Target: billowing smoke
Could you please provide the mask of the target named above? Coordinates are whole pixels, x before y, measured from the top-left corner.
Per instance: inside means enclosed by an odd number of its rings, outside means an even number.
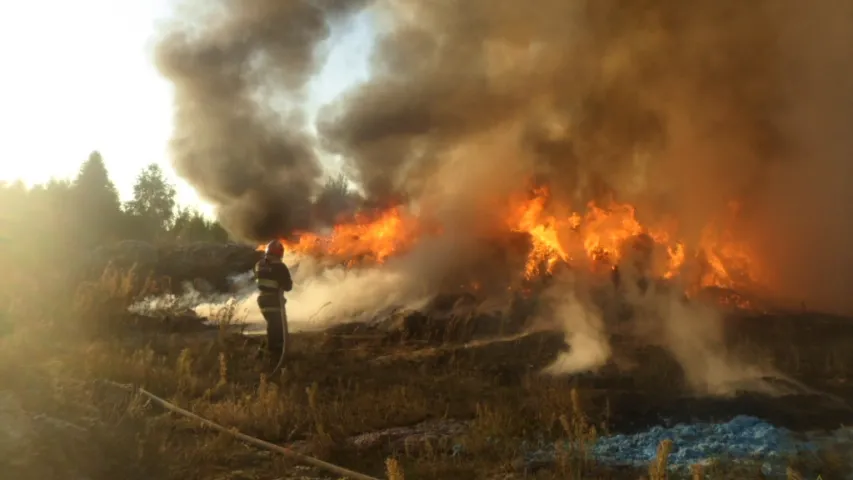
[[[317,158],[314,138],[308,134],[305,116],[302,110],[306,84],[322,63],[317,47],[329,34],[331,21],[360,6],[358,1],[266,1],[246,3],[231,1],[204,2],[196,1],[184,2],[177,18],[159,41],[156,51],[156,66],[175,86],[175,129],[171,144],[174,164],[178,173],[196,187],[200,194],[215,204],[221,221],[235,235],[245,240],[287,235],[296,229],[309,229],[312,225],[312,201],[323,173]]]
[[[410,275],[412,258],[393,261],[384,269],[349,270],[341,266],[329,267],[313,259],[287,254],[284,260],[291,268],[295,288],[288,295],[287,313],[291,331],[314,330],[335,323],[369,321],[382,314],[397,309],[415,310],[424,306],[432,297],[436,289],[433,283],[421,281]],[[250,331],[260,329],[265,322],[257,306],[257,291],[251,271],[230,277],[230,293],[213,294],[200,292],[188,284],[183,286],[183,293],[154,296],[140,300],[129,308],[130,312],[139,315],[154,314],[158,312],[185,313],[190,310],[212,322],[222,322],[237,327],[245,327]]]
[[[565,276],[543,294],[545,298],[553,306],[553,310],[544,316],[545,321],[558,321],[558,325],[566,334],[566,342],[570,347],[570,351],[559,354],[556,360],[544,370],[547,374],[568,374],[595,371],[611,360],[612,352],[604,319],[604,312],[588,298],[578,298],[585,290],[577,288],[575,277]]]
[[[843,291],[853,276],[853,250],[845,246],[853,224],[850,213],[853,142],[842,130],[853,121],[853,32],[850,28],[853,4],[831,0],[806,4],[789,0],[671,2],[667,1],[541,1],[534,4],[489,0],[424,2],[389,1],[378,11],[388,29],[376,48],[373,81],[346,94],[323,114],[319,127],[326,145],[348,158],[354,176],[375,196],[396,189],[416,197],[440,198],[458,214],[484,211],[477,202],[459,201],[444,182],[474,169],[507,172],[510,179],[537,175],[553,185],[554,194],[576,207],[607,192],[636,205],[640,216],[674,214],[688,242],[734,199],[742,204],[738,235],[763,254],[764,280],[783,296],[796,298],[818,308],[853,311],[853,299]],[[503,194],[509,185],[477,180],[466,188],[476,188],[481,198]]]
[[[851,10],[849,2],[822,0],[805,4],[789,0],[671,2],[662,0],[540,1],[530,5],[509,0],[429,1],[422,0],[251,2],[188,2],[158,44],[157,65],[176,87],[174,158],[176,169],[216,205],[223,222],[236,235],[257,241],[312,226],[312,201],[322,172],[317,155],[320,147],[343,155],[350,175],[373,197],[429,199],[461,221],[477,215],[484,200],[471,201],[465,184],[448,195],[446,181],[476,170],[505,173],[504,179],[546,178],[556,194],[573,207],[610,191],[637,205],[640,216],[674,213],[685,236],[694,235],[733,198],[743,203],[741,235],[762,250],[765,273],[775,292],[824,309],[852,310],[853,300],[844,289],[853,274],[853,249],[849,249],[852,139],[843,132],[853,119]],[[324,109],[318,124],[319,138],[309,135],[303,109],[305,86],[323,62],[320,46],[335,23],[361,8],[372,8],[379,40],[373,56],[372,78]],[[499,196],[518,186],[477,181],[478,199]]]
[[[781,106],[778,57],[774,43],[778,34],[771,7],[778,2],[705,2],[686,4],[659,1],[625,2],[540,1],[535,6],[509,2],[477,1],[397,2],[383,13],[393,18],[394,26],[377,48],[374,80],[347,95],[327,110],[319,125],[326,143],[349,159],[356,176],[375,195],[394,188],[418,195],[428,189],[436,172],[445,168],[461,145],[493,143],[498,135],[517,147],[510,158],[489,160],[493,167],[505,169],[514,164],[546,177],[564,197],[579,195],[582,201],[611,189],[627,200],[664,203],[665,208],[685,210],[700,227],[713,211],[754,184],[769,162],[780,160],[774,147],[781,145],[772,110]]]
[[[681,368],[688,386],[697,394],[720,396],[732,395],[738,392],[750,391],[773,395],[780,395],[808,391],[807,387],[767,365],[763,365],[728,349],[724,337],[723,318],[720,311],[712,306],[695,302],[688,302],[673,290],[657,291],[653,288],[643,293],[628,292],[628,304],[634,310],[630,321],[620,320],[617,315],[608,315],[607,308],[615,305],[613,301],[604,303],[604,307],[588,298],[585,284],[572,277],[562,278],[548,289],[544,296],[550,297],[551,308],[544,320],[557,323],[565,331],[565,340],[571,349],[561,352],[543,373],[554,375],[594,372],[611,362],[629,368],[636,367],[636,360],[624,356],[638,347],[657,346],[668,352]],[[614,346],[610,342],[614,333],[631,340],[625,345]]]
[[[762,285],[775,296],[825,310],[853,313],[853,298],[845,291],[853,279],[853,251],[846,240],[853,231],[853,137],[844,133],[853,120],[853,3],[836,0],[701,0],[687,3],[665,0],[542,0],[533,3],[514,0],[420,0],[241,2],[223,0],[214,4],[193,2],[180,18],[198,20],[199,27],[179,23],[159,42],[158,65],[176,86],[176,130],[173,147],[177,171],[217,205],[222,221],[235,235],[260,241],[312,227],[312,204],[322,172],[318,158],[323,152],[342,155],[349,177],[375,202],[406,199],[443,225],[443,241],[427,242],[380,273],[362,272],[358,279],[315,277],[315,294],[295,290],[290,308],[305,316],[337,297],[336,309],[368,310],[428,297],[443,284],[495,259],[481,243],[506,227],[498,203],[535,181],[549,185],[556,205],[569,212],[609,196],[635,205],[641,221],[673,216],[687,244],[735,200],[741,207],[734,234],[758,253]],[[682,302],[681,293],[652,291],[626,297],[647,329],[636,334],[668,346],[698,390],[717,391],[745,371],[725,351],[714,314]],[[309,135],[301,102],[305,86],[322,62],[318,47],[338,19],[365,7],[373,12],[378,37],[369,81],[348,91],[320,112],[315,135]],[[591,307],[590,287],[581,276],[551,286],[551,320],[564,324],[574,349],[551,368],[552,372],[595,368],[609,359],[606,313]],[[488,277],[504,274],[493,265]],[[626,284],[637,281],[628,270]],[[345,294],[353,305],[339,304]]]

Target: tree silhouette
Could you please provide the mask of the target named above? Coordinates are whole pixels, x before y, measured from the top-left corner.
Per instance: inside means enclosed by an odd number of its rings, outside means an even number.
[[[115,186],[110,179],[101,154],[96,151],[90,154],[88,158],[82,165],[77,176],[71,184],[69,194],[67,198],[73,202],[74,212],[70,214],[74,228],[75,238],[85,246],[89,246],[106,241],[117,238],[119,232],[121,213],[121,208],[118,194]],[[54,182],[51,192],[62,196],[64,187],[62,182]],[[57,197],[58,202],[63,200]]]
[[[194,209],[184,208],[179,208],[175,217],[171,230],[174,238],[181,242],[193,242],[197,241],[214,242],[226,242],[229,238],[227,233],[218,222],[208,220],[198,211]]]
[[[315,213],[318,219],[326,222],[333,223],[342,214],[352,213],[356,208],[359,202],[358,195],[351,190],[347,177],[342,174],[335,177],[331,177],[327,179],[322,189],[314,202],[315,208]]]
[[[139,175],[133,188],[133,199],[127,203],[126,210],[136,221],[137,226],[142,229],[142,234],[147,237],[156,236],[160,233],[168,230],[175,216],[176,194],[175,188],[167,181],[163,172],[159,165],[152,163],[143,169]]]
[[[230,236],[217,221],[209,219],[197,210],[188,208],[176,208],[176,190],[167,180],[161,168],[155,164],[145,167],[137,177],[133,197],[122,210],[117,191],[109,176],[102,157],[98,152],[92,152],[73,180],[51,180],[44,184],[29,187],[22,182],[0,182],[0,271],[12,262],[18,265],[42,265],[57,261],[67,262],[82,256],[92,248],[123,239],[193,242],[227,242]]]

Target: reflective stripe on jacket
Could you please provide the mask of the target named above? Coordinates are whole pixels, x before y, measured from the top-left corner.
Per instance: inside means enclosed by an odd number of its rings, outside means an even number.
[[[292,290],[292,279],[288,268],[282,261],[274,257],[265,257],[255,264],[254,270],[254,274],[256,282],[260,291],[260,296],[269,296],[280,297],[283,293]]]

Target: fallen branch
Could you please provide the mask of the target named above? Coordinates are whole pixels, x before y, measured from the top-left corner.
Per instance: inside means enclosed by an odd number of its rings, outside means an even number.
[[[356,480],[380,480],[380,479],[356,472],[321,460],[298,453],[292,450],[242,433],[234,429],[230,429],[202,417],[194,413],[179,407],[157,396],[141,387],[135,387],[131,385],[117,383],[105,379],[103,383],[131,392],[136,392],[146,397],[155,403],[166,409],[197,421],[203,425],[219,432],[230,435],[244,442],[260,448],[278,453],[302,463],[309,465]]]

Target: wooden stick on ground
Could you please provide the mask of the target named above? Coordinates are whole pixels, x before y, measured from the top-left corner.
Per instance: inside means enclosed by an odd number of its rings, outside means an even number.
[[[380,479],[363,474],[311,457],[300,454],[292,450],[242,433],[225,427],[189,411],[179,407],[157,396],[141,387],[136,387],[105,380],[105,383],[131,392],[135,391],[166,409],[197,421],[205,426],[222,433],[225,433],[254,446],[281,454],[302,463],[306,464],[340,475],[356,480],[380,480]]]

